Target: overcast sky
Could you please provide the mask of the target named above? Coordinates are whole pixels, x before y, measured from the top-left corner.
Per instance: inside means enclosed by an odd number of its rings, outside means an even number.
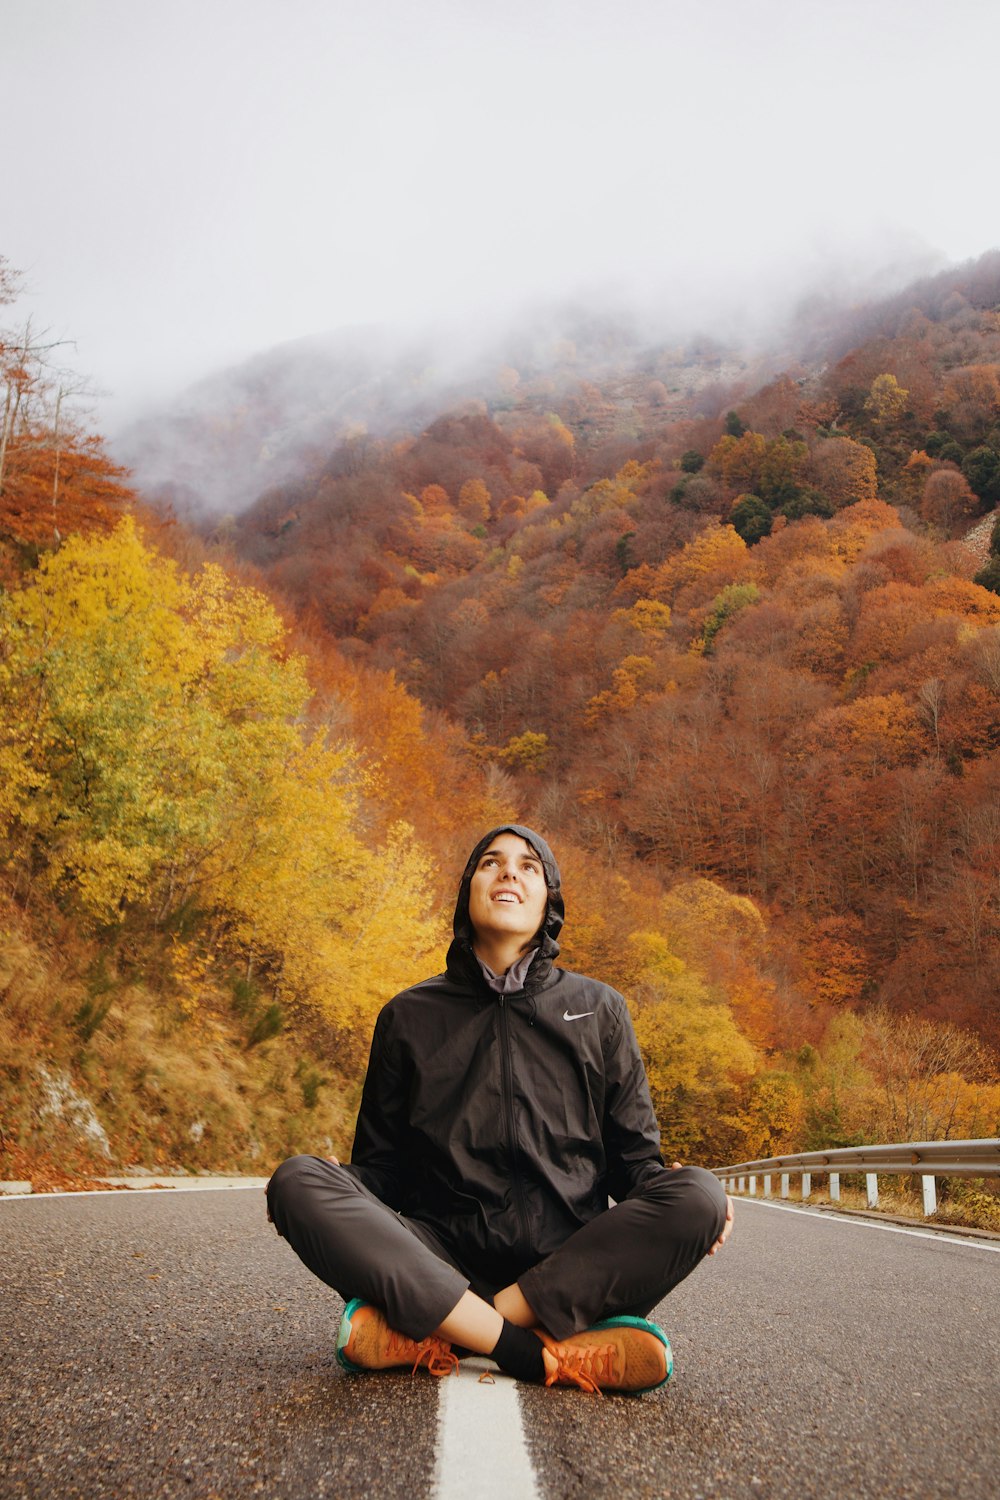
[[[832,275],[962,261],[1000,244],[1000,203],[996,191],[996,69],[1000,46],[1000,4],[988,0],[501,0],[489,5],[473,0],[0,0],[0,87],[6,131],[0,198],[0,253],[25,272],[33,295],[19,306],[77,344],[76,363],[107,391],[99,416],[111,427],[132,409],[219,365],[284,340],[358,323],[416,324],[444,319],[472,329],[529,299],[612,290],[678,307],[756,306]]]

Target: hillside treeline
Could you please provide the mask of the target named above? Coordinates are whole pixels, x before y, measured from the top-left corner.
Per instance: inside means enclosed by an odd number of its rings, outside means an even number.
[[[12,1155],[75,1148],[87,1158],[242,1165],[323,1143],[345,1150],[373,1015],[392,991],[441,965],[454,884],[469,844],[489,822],[513,817],[542,826],[561,854],[567,887],[566,961],[615,983],[631,999],[668,1150],[705,1161],[862,1139],[995,1133],[1000,1115],[991,998],[996,991],[1000,602],[961,537],[995,502],[987,454],[1000,455],[995,318],[968,305],[897,342],[925,344],[926,391],[891,341],[815,374],[782,377],[760,392],[721,391],[714,415],[678,414],[655,380],[627,398],[584,385],[558,397],[508,371],[502,403],[447,413],[415,437],[345,442],[319,469],[203,539],[142,507],[93,437],[75,426],[28,337],[6,336],[1,349],[7,401],[0,508],[0,692],[4,698],[0,759],[0,1148]]]
[[[670,883],[680,874],[709,878],[758,902],[787,941],[803,994],[853,1006],[876,1004],[973,1027],[995,1044],[1000,955],[997,846],[1000,724],[1000,538],[986,520],[1000,499],[1000,264],[997,258],[914,291],[915,305],[881,315],[892,327],[822,368],[782,375],[757,392],[717,391],[715,416],[672,415],[667,392],[635,389],[627,414],[595,385],[577,385],[547,410],[533,385],[519,398],[516,371],[496,407],[448,413],[414,438],[344,443],[319,473],[264,497],[238,521],[236,543],[320,631],[337,638],[353,659],[391,669],[428,705],[463,727],[471,757],[514,775],[519,796],[546,825]]]

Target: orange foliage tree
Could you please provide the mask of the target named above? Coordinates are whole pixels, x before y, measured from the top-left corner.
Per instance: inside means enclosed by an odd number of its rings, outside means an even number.
[[[109,461],[100,439],[85,432],[73,415],[74,398],[80,393],[80,383],[54,366],[53,358],[58,345],[33,332],[30,320],[18,332],[0,330],[0,534],[19,544],[32,547],[57,545],[61,538],[77,531],[109,528],[130,496],[124,484],[125,470]],[[0,259],[0,306],[15,301],[18,277]]]
[[[875,456],[871,449],[847,437],[832,437],[820,441],[811,453],[806,468],[807,478],[838,510],[862,501],[874,501],[877,496],[877,470]]]

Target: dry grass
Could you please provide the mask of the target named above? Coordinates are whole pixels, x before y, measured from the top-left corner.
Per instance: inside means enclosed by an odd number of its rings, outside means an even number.
[[[34,941],[18,912],[0,910],[0,1178],[28,1178],[49,1186],[129,1167],[268,1173],[279,1160],[298,1151],[346,1154],[353,1120],[354,1090],[340,1076],[329,1036],[321,1050],[313,1027],[308,1046],[290,1029],[248,1047],[248,1021],[225,988],[206,982],[193,1006],[180,1007],[168,989],[159,994],[147,983],[128,982],[97,952]]]

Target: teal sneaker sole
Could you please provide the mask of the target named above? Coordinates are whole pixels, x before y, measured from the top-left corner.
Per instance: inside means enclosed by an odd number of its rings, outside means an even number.
[[[347,1303],[339,1325],[336,1343],[336,1356],[339,1363],[344,1370],[350,1373],[360,1372],[364,1369],[350,1360],[344,1351],[352,1333],[351,1320],[358,1309],[366,1305],[362,1299],[354,1298]]]

